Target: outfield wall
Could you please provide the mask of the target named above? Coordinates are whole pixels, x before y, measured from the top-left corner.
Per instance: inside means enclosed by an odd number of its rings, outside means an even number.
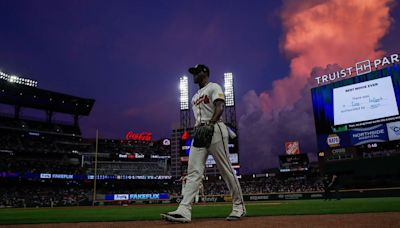
[[[324,199],[324,192],[299,192],[297,193],[282,193],[260,194],[247,194],[243,196],[245,201],[257,201],[280,200],[296,200],[319,199]],[[366,189],[339,190],[340,198],[359,198],[382,197],[400,197],[400,187],[396,188],[388,188]],[[209,196],[201,197],[202,201],[209,202],[231,202],[231,197],[224,195],[215,195]],[[181,201],[175,197],[170,200],[171,203],[175,203]],[[332,197],[335,197],[335,193],[331,192]]]
[[[121,195],[129,195],[127,194],[117,194],[117,199],[110,197],[110,195],[97,195],[97,204],[104,205],[129,204],[160,204],[179,203],[182,197],[172,196],[167,195],[169,194],[136,194],[141,196],[136,198],[121,197]],[[280,193],[258,194],[249,194],[243,195],[244,200],[248,202],[261,201],[297,200],[324,199],[324,192],[298,192],[296,193]],[[384,197],[400,197],[400,187],[393,188],[386,188],[364,189],[339,190],[340,198],[361,198]],[[200,198],[200,202],[212,203],[225,202],[231,202],[231,196],[227,195],[207,195]],[[331,191],[331,196],[334,200],[336,196],[334,191]],[[170,196],[166,198],[166,195]]]

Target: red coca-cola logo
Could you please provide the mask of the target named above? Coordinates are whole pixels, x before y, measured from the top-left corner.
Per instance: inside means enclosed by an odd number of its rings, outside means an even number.
[[[126,140],[144,141],[151,141],[152,139],[152,133],[149,132],[135,133],[131,131],[128,131],[125,137]]]

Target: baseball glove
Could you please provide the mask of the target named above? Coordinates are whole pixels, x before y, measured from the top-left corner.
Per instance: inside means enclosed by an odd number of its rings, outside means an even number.
[[[206,148],[210,146],[214,132],[214,125],[203,125],[205,126],[200,126],[195,128],[194,138],[193,145],[195,147],[202,148]]]

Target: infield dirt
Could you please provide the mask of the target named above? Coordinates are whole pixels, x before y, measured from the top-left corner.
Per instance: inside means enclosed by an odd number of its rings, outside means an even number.
[[[37,228],[41,227],[48,228],[52,227],[61,228],[73,227],[92,228],[94,227],[99,228],[113,228],[152,227],[157,228],[164,227],[168,228],[177,227],[187,228],[192,227],[213,228],[240,227],[248,228],[267,227],[332,227],[336,228],[349,227],[400,227],[400,212],[387,212],[383,213],[371,213],[349,214],[321,215],[286,216],[274,216],[252,217],[245,217],[239,221],[230,222],[223,219],[195,219],[190,223],[187,224],[171,223],[161,220],[146,221],[104,222],[74,223],[45,224],[25,225],[10,225],[5,227],[13,227],[24,228],[22,227]]]

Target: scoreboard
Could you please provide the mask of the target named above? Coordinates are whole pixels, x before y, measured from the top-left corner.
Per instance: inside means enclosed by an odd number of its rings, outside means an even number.
[[[377,143],[400,140],[400,65],[393,65],[389,67],[362,75],[357,76],[312,89],[311,91],[315,124],[319,151],[330,151],[333,149],[345,148],[359,146],[366,144]]]
[[[280,170],[280,172],[288,172],[303,171],[307,171],[309,167],[309,160],[307,154],[296,154],[294,155],[283,155],[279,156]]]

